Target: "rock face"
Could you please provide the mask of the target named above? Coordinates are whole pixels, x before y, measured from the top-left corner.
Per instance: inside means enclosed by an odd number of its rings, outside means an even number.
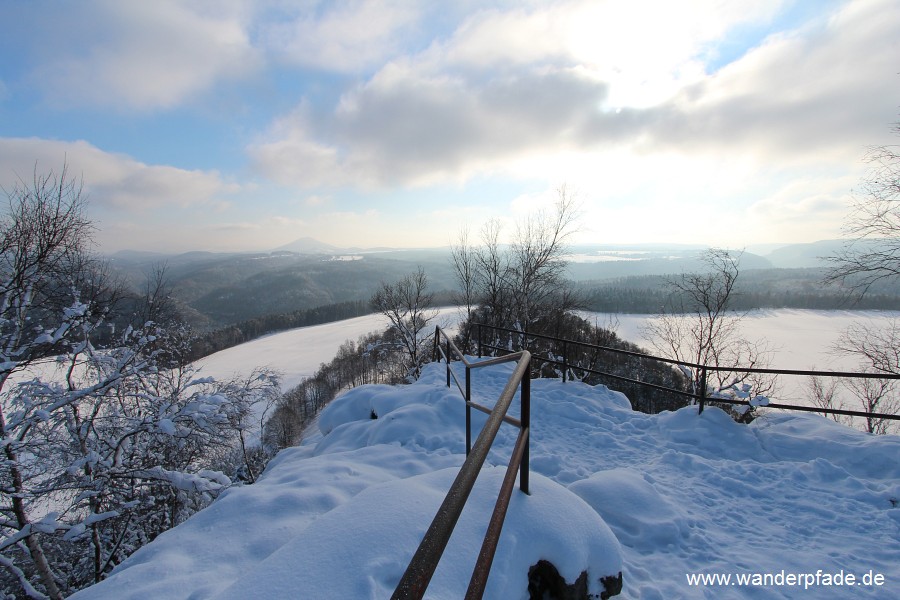
[[[589,593],[587,572],[583,571],[574,583],[570,584],[565,581],[553,564],[545,560],[541,560],[536,564],[530,567],[528,574],[528,588],[530,600],[595,600],[599,597]],[[604,600],[619,594],[622,589],[622,575],[620,571],[617,576],[612,575],[600,578],[600,582],[605,590],[600,594],[599,599]]]

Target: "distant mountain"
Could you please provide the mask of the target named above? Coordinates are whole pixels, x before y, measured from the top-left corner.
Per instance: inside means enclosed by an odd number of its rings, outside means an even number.
[[[702,270],[707,267],[699,260],[702,252],[709,246],[682,244],[669,244],[658,243],[650,244],[611,245],[607,244],[581,244],[572,246],[568,271],[569,277],[576,281],[600,280],[633,276],[666,275]],[[765,269],[773,266],[767,258],[745,251],[741,256],[741,269]]]
[[[427,273],[430,289],[445,296],[457,286],[448,247],[408,249],[388,248],[341,248],[306,237],[269,252],[216,253],[198,251],[167,255],[159,253],[124,251],[111,256],[110,266],[137,290],[158,265],[164,264],[175,298],[197,329],[210,329],[271,314],[281,314],[333,304],[368,300],[382,281],[395,281],[421,266]],[[581,244],[573,246],[567,273],[588,295],[598,293],[606,296],[611,310],[625,310],[637,302],[619,297],[630,294],[652,304],[656,301],[651,292],[659,287],[660,276],[698,271],[706,267],[697,259],[704,246],[677,244],[642,244],[622,245]],[[818,285],[819,273],[767,273],[774,267],[787,270],[823,266],[819,257],[831,255],[841,244],[840,239],[806,244],[785,245],[764,256],[748,251],[741,256],[742,281],[753,282],[751,288],[771,291],[777,298],[758,300],[757,305],[795,306],[780,297],[785,294],[814,294],[806,288]]]
[[[320,241],[310,237],[303,237],[289,243],[274,249],[275,252],[294,252],[300,254],[338,254],[346,252],[346,250]]]
[[[845,244],[845,240],[823,240],[815,242],[785,245],[770,252],[766,256],[776,268],[799,268],[824,267],[828,265],[823,257],[832,256]]]

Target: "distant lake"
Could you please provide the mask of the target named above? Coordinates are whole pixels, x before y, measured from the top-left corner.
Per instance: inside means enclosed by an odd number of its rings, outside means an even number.
[[[751,340],[765,338],[774,352],[770,368],[805,370],[860,370],[858,360],[851,357],[835,355],[832,350],[833,345],[848,326],[855,322],[863,322],[871,326],[888,327],[891,320],[900,318],[900,311],[877,311],[776,309],[752,311],[743,319],[742,328],[746,337]],[[642,329],[655,315],[645,315],[585,312],[583,316],[601,326],[615,330],[622,339],[638,344],[651,353],[652,349]],[[778,399],[791,402],[805,399],[805,377],[780,376]]]
[[[900,311],[872,311],[776,309],[752,311],[743,320],[742,327],[748,339],[766,338],[774,350],[773,367],[787,369],[809,369],[814,367],[821,370],[855,368],[855,360],[831,355],[831,347],[845,329],[854,322],[863,322],[873,325],[887,326],[891,320],[900,318]],[[656,315],[646,315],[587,312],[584,316],[599,325],[614,329],[622,339],[641,345],[651,350],[642,330]]]

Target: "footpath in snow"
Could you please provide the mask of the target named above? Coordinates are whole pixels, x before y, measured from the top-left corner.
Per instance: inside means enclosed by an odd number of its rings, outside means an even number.
[[[624,580],[623,598],[900,598],[900,437],[866,435],[811,414],[770,413],[745,427],[713,407],[698,415],[695,407],[657,415],[635,413],[621,394],[575,382],[536,379],[532,384],[532,496],[515,492],[485,596],[500,600],[527,598],[527,568],[542,557],[553,562],[570,581],[587,569],[594,594],[600,591],[597,579],[621,568]],[[134,554],[103,582],[74,596],[77,600],[143,598],[225,599],[240,598],[388,598],[464,458],[464,410],[457,390],[445,388],[444,365],[429,365],[418,383],[408,386],[365,386],[351,390],[326,408],[319,421],[321,434],[279,454],[256,484],[230,489],[212,505]],[[426,597],[462,598],[517,430],[505,425],[479,481]],[[512,371],[509,365],[473,371],[476,400],[490,406]],[[475,412],[476,428],[485,419]]]

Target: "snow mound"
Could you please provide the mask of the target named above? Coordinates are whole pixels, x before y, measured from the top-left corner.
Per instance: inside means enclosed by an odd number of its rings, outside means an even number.
[[[854,586],[853,598],[894,598],[900,569],[900,436],[874,436],[850,429],[813,414],[769,413],[748,426],[736,423],[714,406],[699,414],[695,406],[657,415],[632,412],[625,396],[601,386],[555,380],[532,381],[531,497],[515,491],[488,584],[487,600],[527,599],[527,569],[539,559],[550,560],[570,582],[586,569],[591,583],[622,568],[625,599],[843,598],[851,591],[839,588],[799,589],[788,586],[690,585],[690,574],[873,573],[882,575],[886,584]],[[419,381],[409,386],[362,386],[331,402],[319,421],[322,433],[305,446],[281,451],[256,484],[231,488],[209,507],[134,554],[102,582],[74,596],[77,600],[159,598],[202,600],[240,598],[388,598],[464,459],[464,406],[456,388],[446,388],[445,365],[427,365]],[[428,597],[458,599],[469,578],[517,430],[504,424],[432,584]],[[473,371],[474,401],[491,406],[507,382],[511,364]],[[475,435],[486,417],[473,411]],[[518,415],[518,400],[514,400],[510,414]]]
[[[389,598],[458,471],[452,468],[373,486],[319,519],[257,567],[255,571],[216,596],[216,600],[241,600],[256,596],[264,588],[268,598]],[[538,475],[531,482],[532,495],[513,494],[485,597],[490,598],[527,598],[528,568],[542,559],[550,558],[565,579],[572,582],[586,569],[592,593],[601,593],[600,578],[621,573],[621,557],[617,540],[597,514],[564,487]],[[428,589],[429,598],[457,599],[464,596],[476,553],[505,471],[497,466],[482,472]]]
[[[688,534],[688,524],[677,508],[671,505],[643,475],[631,469],[619,468],[599,472],[586,479],[570,484],[569,489],[584,499],[610,526],[614,527],[620,542],[639,551],[652,551],[656,548],[679,545],[682,538]]]

